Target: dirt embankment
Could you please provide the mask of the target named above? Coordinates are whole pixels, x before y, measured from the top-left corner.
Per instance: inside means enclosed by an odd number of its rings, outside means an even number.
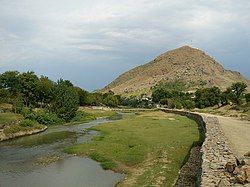
[[[0,142],[2,141],[11,139],[23,136],[26,136],[34,134],[45,131],[47,128],[47,126],[44,126],[44,127],[37,129],[33,129],[22,131],[17,132],[15,133],[5,134],[2,128],[0,131]]]

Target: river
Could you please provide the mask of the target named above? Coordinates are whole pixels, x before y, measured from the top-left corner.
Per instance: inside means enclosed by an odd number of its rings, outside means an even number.
[[[49,128],[44,132],[30,136],[23,137],[3,142],[0,143],[0,187],[60,187],[79,187],[112,187],[124,178],[124,174],[115,173],[111,171],[103,170],[98,163],[88,158],[74,156],[64,153],[65,148],[75,144],[90,141],[92,136],[98,132],[92,131],[86,132],[85,129],[96,125],[100,123],[108,122],[111,120],[105,119],[100,119],[90,122],[77,125],[70,125],[54,126]]]

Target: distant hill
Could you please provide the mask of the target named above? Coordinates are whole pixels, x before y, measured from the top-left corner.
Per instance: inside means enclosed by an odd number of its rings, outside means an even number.
[[[248,90],[250,87],[250,81],[245,78],[238,72],[224,69],[222,65],[221,65],[214,59],[201,50],[187,46],[185,46],[169,51],[159,56],[150,62],[132,69],[126,72],[121,75],[108,85],[100,91],[105,92],[111,90],[117,94],[128,95],[136,95],[142,93],[150,93],[150,88],[160,82],[170,82],[178,80],[182,81],[186,83],[190,91],[195,90],[200,87],[206,87],[217,86],[224,90],[228,87],[235,82],[242,81],[248,84]]]

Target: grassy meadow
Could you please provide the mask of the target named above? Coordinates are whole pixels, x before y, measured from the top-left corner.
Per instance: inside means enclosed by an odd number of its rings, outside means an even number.
[[[90,107],[81,107],[77,110],[79,111],[83,111],[95,117],[96,118],[106,117],[110,117],[116,115],[116,111],[112,110],[108,110],[94,109]]]
[[[122,172],[127,174],[126,178],[117,186],[142,186],[146,185],[171,186],[178,176],[178,172],[183,164],[193,143],[199,140],[199,132],[197,123],[185,117],[173,114],[169,114],[159,111],[147,111],[143,112],[139,112],[135,115],[126,115],[125,118],[93,127],[92,130],[100,131],[100,134],[94,137],[92,141],[74,146],[66,149],[66,152],[89,157],[101,163],[101,166],[105,169],[111,169],[118,172]]]

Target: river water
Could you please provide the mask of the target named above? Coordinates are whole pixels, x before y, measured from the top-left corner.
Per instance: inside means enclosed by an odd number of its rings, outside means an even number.
[[[110,171],[103,170],[97,162],[87,158],[73,156],[62,152],[65,148],[75,144],[90,141],[92,136],[98,132],[92,131],[86,132],[85,129],[96,125],[100,123],[109,122],[109,119],[99,119],[91,122],[77,125],[61,126],[56,126],[49,128],[44,132],[35,135],[23,137],[0,143],[0,187],[61,187],[111,187],[123,179],[124,175]]]

